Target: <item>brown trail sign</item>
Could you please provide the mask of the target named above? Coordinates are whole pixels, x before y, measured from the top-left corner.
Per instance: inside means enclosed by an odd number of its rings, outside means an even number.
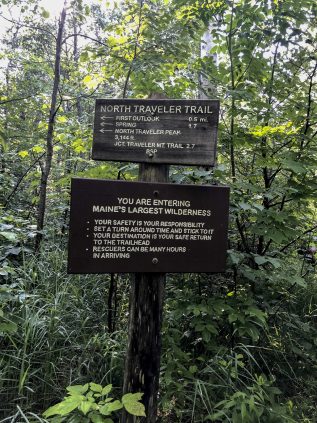
[[[219,105],[219,100],[169,100],[105,99],[96,100],[92,157],[97,160],[130,161],[132,162],[193,165],[208,165],[213,166],[215,162]]]
[[[227,232],[229,189],[225,187],[213,186],[181,185],[162,183],[153,183],[83,179],[72,179],[69,255],[68,273],[85,273],[140,272],[158,273],[167,272],[219,272],[225,270],[225,257],[227,242]]]

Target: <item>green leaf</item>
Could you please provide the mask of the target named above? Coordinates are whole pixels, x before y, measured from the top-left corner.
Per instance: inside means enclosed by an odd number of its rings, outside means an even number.
[[[17,235],[15,233],[3,231],[1,233],[0,231],[0,236],[1,236],[11,242],[17,242],[18,240]]]
[[[8,276],[8,271],[3,268],[0,268],[0,275],[3,276]]]
[[[122,398],[122,402],[125,409],[131,414],[137,416],[142,416],[146,417],[145,410],[145,408],[143,404],[139,402],[143,395],[142,393],[128,393],[130,394],[125,394]]]
[[[6,252],[7,255],[12,255],[16,256],[19,255],[22,250],[22,248],[20,247],[12,247],[14,248],[9,248]]]
[[[93,403],[89,401],[81,401],[79,408],[83,413],[85,415],[89,412],[92,407],[92,405]]]
[[[241,202],[241,203],[238,204],[241,209],[244,210],[251,210],[252,208],[253,207],[249,204]]]
[[[281,231],[275,230],[274,232],[270,232],[267,234],[268,238],[273,239],[271,240],[277,243],[280,243],[285,240],[287,239],[283,231]]]
[[[254,260],[257,265],[262,265],[266,263],[267,263],[267,261],[266,257],[262,256],[256,256],[255,255]]]
[[[193,373],[197,372],[198,369],[196,365],[192,365],[194,366],[190,366],[189,369],[190,373],[195,374]]]
[[[85,51],[81,53],[80,58],[80,62],[87,62],[85,61],[89,60],[89,55],[87,51]]]
[[[298,174],[305,173],[307,170],[305,166],[301,163],[295,160],[293,160],[290,158],[286,158],[282,160],[282,164],[285,168],[294,172]]]
[[[241,405],[241,417],[243,422],[246,419],[247,415],[247,411],[246,406],[244,402],[242,402]]]
[[[272,264],[275,269],[281,268],[282,264],[281,260],[274,258],[269,257],[268,260],[269,263]]]
[[[57,118],[57,122],[62,123],[66,123],[67,122],[67,118],[64,116],[60,116]]]
[[[238,319],[237,315],[232,313],[232,314],[229,315],[228,318],[229,323],[232,323],[237,321]]]
[[[34,146],[32,149],[33,152],[39,154],[39,153],[43,153],[45,150],[43,147],[39,146]]]
[[[28,156],[29,154],[29,152],[25,150],[23,151],[19,151],[18,154],[22,159]]]
[[[107,416],[108,415],[109,415],[114,411],[116,411],[122,409],[123,407],[122,403],[118,400],[116,400],[116,401],[105,404],[104,406],[99,409],[100,413]]]
[[[297,285],[302,287],[305,288],[307,287],[307,283],[304,278],[303,278],[299,276],[295,277],[294,276],[293,280]]]
[[[91,390],[98,393],[101,393],[103,389],[101,385],[91,382],[89,385]]]
[[[71,395],[76,394],[82,395],[86,393],[89,387],[89,385],[88,383],[84,385],[76,385],[68,386],[66,389]]]
[[[102,389],[101,394],[103,395],[107,395],[111,392],[112,388],[112,384],[110,384],[108,385]]]
[[[0,332],[11,334],[15,333],[17,330],[17,325],[13,322],[1,322],[0,325]]]
[[[116,401],[107,404],[109,408],[109,409],[111,412],[119,410],[123,408],[123,404],[118,400],[114,400]]]
[[[231,263],[231,264],[236,266],[236,265],[240,264],[240,262],[244,259],[244,255],[242,253],[232,250],[228,250],[228,256]]]
[[[42,7],[42,11],[41,14],[43,18],[48,19],[50,17],[50,13],[46,10],[43,8]]]
[[[67,415],[77,408],[81,403],[82,399],[75,397],[68,397],[67,399],[51,407],[42,414],[45,418],[56,415],[64,416]]]
[[[92,79],[91,75],[87,75],[83,80],[83,81],[85,84],[89,83]]]

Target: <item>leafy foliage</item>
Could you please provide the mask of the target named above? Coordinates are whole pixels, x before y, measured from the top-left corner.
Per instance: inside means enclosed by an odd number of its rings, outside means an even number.
[[[115,412],[124,408],[131,414],[135,416],[145,416],[144,405],[140,401],[142,394],[125,394],[121,401],[108,397],[112,389],[112,385],[110,384],[104,387],[91,381],[89,384],[81,385],[75,385],[67,387],[68,395],[64,400],[45,411],[43,415],[47,418],[54,416],[68,416],[73,415],[72,422],[84,422],[101,423],[113,423],[112,419],[104,416],[110,416]],[[67,420],[59,419],[59,423]],[[57,421],[53,417],[52,422]]]

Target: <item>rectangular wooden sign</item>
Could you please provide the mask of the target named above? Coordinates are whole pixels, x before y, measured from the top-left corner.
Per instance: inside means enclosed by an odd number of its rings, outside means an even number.
[[[92,154],[92,158],[96,160],[128,161],[135,162],[192,165],[214,165],[216,157],[217,132],[219,113],[219,100],[149,100],[127,99],[96,99]]]
[[[68,263],[68,273],[75,273],[174,272],[220,272],[225,270],[227,242],[229,188],[216,186],[177,185],[173,184],[98,180],[94,179],[72,179],[70,233]]]

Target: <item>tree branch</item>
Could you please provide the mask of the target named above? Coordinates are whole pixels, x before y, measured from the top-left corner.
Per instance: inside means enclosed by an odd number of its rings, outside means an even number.
[[[125,81],[124,87],[123,89],[122,98],[125,98],[126,96],[128,85],[133,68],[133,66],[137,56],[137,51],[138,43],[140,35],[142,17],[143,1],[144,0],[141,0],[140,3],[138,20],[138,24],[136,36],[135,40],[134,51],[133,57],[129,67]]]
[[[0,17],[8,22],[9,22],[20,27],[24,27],[41,31],[42,32],[46,33],[53,37],[56,41],[56,35],[51,32],[42,28],[42,27],[37,26],[33,25],[29,25],[19,22],[13,20],[8,18],[1,14],[0,13]]]
[[[317,225],[315,225],[307,230],[290,242],[280,249],[279,252],[283,252],[284,251],[289,247],[295,243],[305,235],[317,229]]]
[[[24,100],[35,97],[40,94],[32,94],[34,95],[29,95],[25,97],[15,98],[7,100],[2,101],[0,102],[0,106],[8,103],[17,101]]]
[[[24,179],[33,167],[38,163],[40,163],[40,160],[45,156],[46,152],[44,152],[32,162],[32,163],[27,169],[20,177],[15,185],[13,189],[6,199],[4,203],[4,208],[7,208],[9,202],[13,196],[14,196],[18,189],[20,185]],[[58,144],[59,142],[58,140],[54,145]]]

